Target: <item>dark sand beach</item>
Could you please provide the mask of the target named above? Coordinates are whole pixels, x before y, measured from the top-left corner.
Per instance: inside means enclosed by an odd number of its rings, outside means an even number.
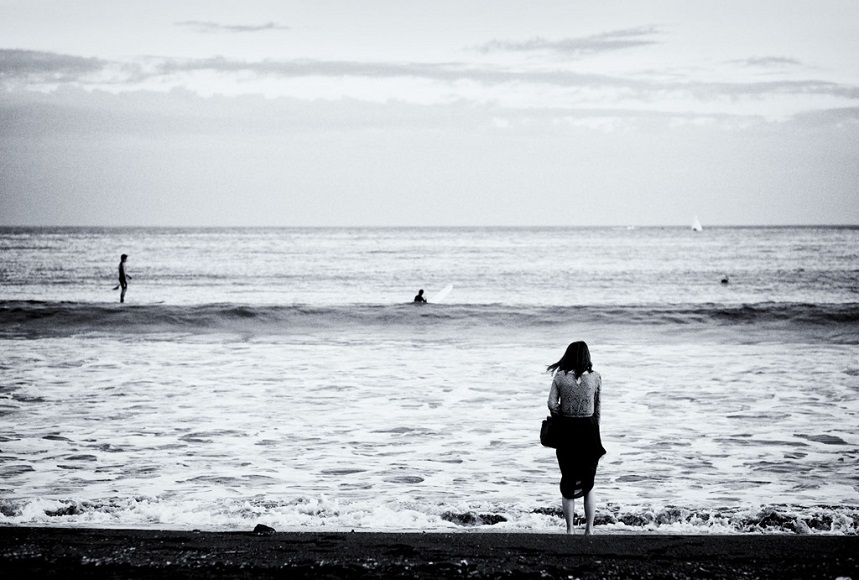
[[[858,578],[859,536],[740,535],[596,535],[592,537],[517,533],[283,533],[221,532],[7,527],[0,529],[0,553],[4,578],[47,577],[122,578],[178,577],[183,578],[380,578],[384,577],[445,578],[817,578],[833,580],[846,577]]]

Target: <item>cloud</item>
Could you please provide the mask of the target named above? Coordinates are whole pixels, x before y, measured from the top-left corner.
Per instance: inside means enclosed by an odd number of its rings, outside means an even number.
[[[403,101],[376,103],[355,99],[311,100],[288,97],[268,98],[252,95],[202,97],[192,92],[179,89],[167,92],[135,91],[116,93],[72,87],[65,87],[51,93],[20,91],[10,92],[0,102],[0,142],[5,138],[36,138],[61,135],[75,137],[79,136],[116,135],[151,138],[185,135],[273,136],[311,132],[378,130],[437,130],[441,128],[475,131],[489,127],[492,116],[498,113],[498,108],[490,105],[480,107],[465,101],[433,105],[420,105]]]
[[[48,80],[64,82],[77,80],[84,76],[101,72],[109,63],[100,59],[38,51],[11,49],[0,49],[0,81],[16,79],[31,79],[43,81]]]
[[[275,30],[289,30],[290,27],[271,22],[255,25],[227,25],[219,23],[207,21],[183,21],[174,23],[177,26],[189,28],[198,33],[236,33],[259,32]]]
[[[316,77],[339,80],[349,78],[377,81],[404,80],[402,84],[388,84],[386,98],[407,100],[415,81],[428,81],[449,86],[449,95],[461,94],[465,98],[478,98],[482,93],[487,100],[499,97],[480,90],[511,86],[538,105],[549,106],[547,88],[562,91],[582,91],[586,102],[593,103],[596,99],[609,103],[621,100],[626,103],[640,101],[644,107],[650,103],[689,100],[708,102],[725,99],[799,96],[816,98],[823,97],[852,100],[859,100],[859,86],[816,79],[781,80],[749,82],[709,82],[684,78],[664,79],[654,73],[632,77],[582,73],[565,68],[535,70],[453,62],[423,62],[315,60],[308,59],[248,61],[219,57],[200,59],[150,58],[135,62],[120,62],[43,52],[0,49],[0,86],[55,85],[69,84],[95,88],[108,86],[133,90],[146,89],[151,81],[161,88],[193,86],[190,79],[198,72],[217,80],[227,93],[240,84],[244,93],[253,93],[252,78],[271,81]],[[348,86],[343,84],[333,96],[349,96]],[[587,106],[573,99],[572,106]],[[459,93],[457,87],[469,87]]]
[[[261,138],[307,134],[351,134],[380,131],[400,133],[451,131],[479,135],[503,130],[521,135],[560,135],[579,130],[608,132],[626,130],[638,133],[658,133],[677,128],[718,126],[720,130],[743,131],[769,124],[765,116],[716,112],[653,110],[642,107],[557,106],[533,107],[504,106],[494,102],[478,103],[464,99],[450,103],[427,105],[398,101],[375,103],[358,99],[312,100],[288,97],[268,98],[252,95],[202,97],[192,92],[179,89],[167,92],[136,91],[119,93],[64,87],[52,93],[17,91],[8,93],[0,103],[0,137],[11,139],[123,137],[160,140],[186,136]],[[791,124],[798,129],[830,128],[836,126],[859,127],[859,107],[801,113],[795,116]],[[784,128],[791,123],[779,123]]]
[[[523,52],[546,51],[572,56],[583,56],[628,49],[652,45],[658,43],[652,37],[660,32],[655,26],[648,26],[612,31],[591,36],[556,40],[549,40],[541,37],[537,37],[524,41],[495,40],[477,47],[477,51],[485,53],[504,51],[505,52]]]
[[[730,61],[731,63],[749,67],[768,68],[782,68],[787,67],[802,66],[801,62],[795,59],[787,57],[751,57],[746,59]]]
[[[714,97],[759,97],[781,95],[828,96],[854,100],[859,98],[859,87],[814,79],[792,81],[744,82],[730,83],[726,82],[712,83],[702,82],[678,83],[679,89],[685,86],[693,95],[701,98]]]
[[[164,61],[156,67],[158,73],[166,75],[184,72],[248,73],[263,76],[276,76],[288,78],[313,76],[334,77],[357,77],[383,79],[412,77],[430,80],[452,82],[469,81],[486,85],[497,85],[509,83],[527,83],[563,87],[619,89],[639,98],[663,95],[667,92],[692,94],[698,98],[779,95],[825,95],[851,99],[859,99],[859,87],[814,79],[790,81],[786,80],[763,82],[707,82],[687,80],[670,81],[581,73],[564,69],[534,71],[496,67],[466,65],[462,63],[440,63],[329,61],[304,59],[279,61],[240,61],[217,57],[208,59],[176,59]]]
[[[39,51],[12,49],[0,49],[0,89],[25,88],[53,88],[64,85],[92,85],[125,87],[145,81],[149,75],[138,63],[114,61],[73,55]]]
[[[458,65],[423,63],[369,62],[304,59],[249,61],[234,60],[221,57],[214,57],[205,59],[169,59],[158,63],[155,68],[159,74],[173,74],[179,72],[193,72],[206,71],[220,73],[248,73],[266,76],[277,76],[290,78],[312,76],[340,77],[349,76],[371,78],[384,78],[419,77],[440,80],[460,80],[471,76],[468,72]]]
[[[441,63],[380,61],[370,62],[304,59],[249,61],[216,57],[201,59],[167,58],[148,58],[138,62],[120,62],[43,52],[0,49],[0,81],[16,80],[33,82],[82,83],[97,75],[102,75],[98,82],[133,83],[187,73],[206,72],[227,75],[237,73],[266,77],[294,78],[309,77],[387,79],[412,78],[449,82],[468,81],[488,85],[521,82],[590,86],[608,85],[615,86],[623,85],[627,81],[607,76],[562,71],[534,72],[510,70],[496,67],[474,66],[461,63]],[[112,71],[115,75],[111,81],[106,77]]]

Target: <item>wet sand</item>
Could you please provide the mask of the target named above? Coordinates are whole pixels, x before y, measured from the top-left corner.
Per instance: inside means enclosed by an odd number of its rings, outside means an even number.
[[[378,578],[387,577],[438,578],[442,577],[497,578],[825,578],[831,580],[841,577],[858,578],[859,537],[775,535],[597,535],[592,537],[517,533],[285,533],[219,532],[7,527],[0,528],[0,556],[4,578],[79,577],[96,578],[143,578],[170,577],[193,578]]]

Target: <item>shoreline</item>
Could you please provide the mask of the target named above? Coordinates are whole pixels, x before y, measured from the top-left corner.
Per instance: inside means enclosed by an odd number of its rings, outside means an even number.
[[[161,577],[204,578],[275,578],[375,578],[398,577],[421,578],[457,577],[480,578],[803,578],[859,578],[859,536],[789,535],[785,534],[699,535],[622,534],[585,536],[581,535],[510,533],[269,532],[216,532],[128,529],[23,527],[0,527],[0,558],[6,578],[34,578],[78,575],[90,578],[150,578]]]

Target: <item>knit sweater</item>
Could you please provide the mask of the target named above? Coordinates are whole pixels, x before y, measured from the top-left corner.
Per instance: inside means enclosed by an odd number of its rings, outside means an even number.
[[[595,416],[598,423],[600,416],[600,399],[601,377],[598,372],[585,373],[576,379],[573,372],[557,371],[553,378],[548,401],[549,410],[553,413],[568,417],[586,417]]]

